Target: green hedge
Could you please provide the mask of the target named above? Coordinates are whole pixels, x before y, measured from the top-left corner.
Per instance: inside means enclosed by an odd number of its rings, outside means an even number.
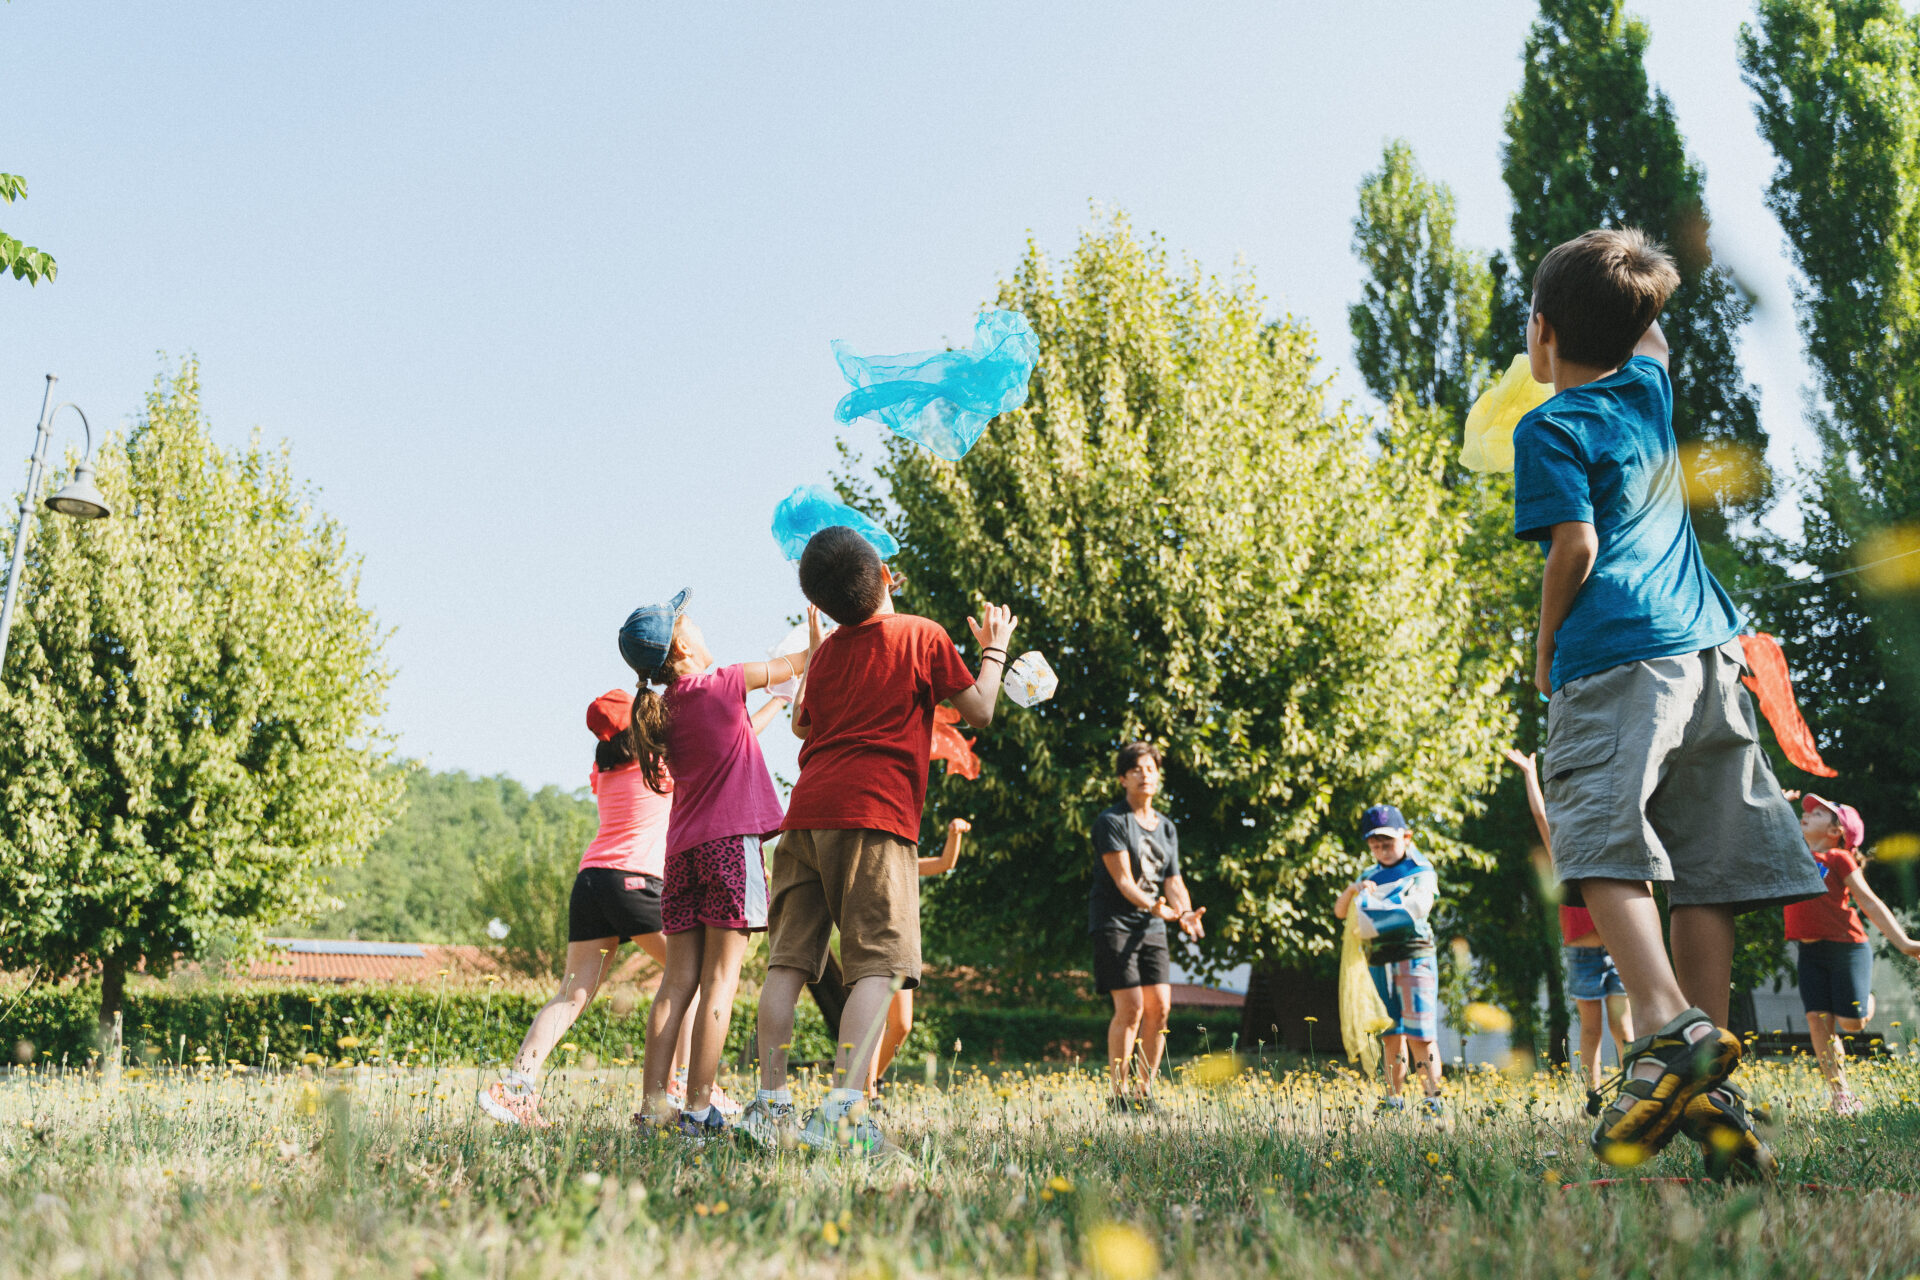
[[[252,1066],[298,1063],[311,1053],[327,1060],[453,1064],[503,1060],[513,1054],[543,998],[529,993],[485,988],[426,988],[409,985],[236,984],[183,987],[137,983],[126,992],[123,1023],[130,1062],[240,1062]],[[914,1068],[929,1052],[948,1062],[958,1041],[962,1063],[1037,1061],[1104,1057],[1107,1014],[1094,1009],[1082,1014],[966,1007],[926,1000],[916,1011],[916,1027],[899,1057],[902,1070]],[[70,984],[0,991],[0,1053],[24,1041],[38,1062],[84,1065],[95,1048],[99,987]],[[644,1043],[647,1000],[623,1013],[604,995],[576,1023],[566,1041],[604,1061],[637,1059]],[[1169,1050],[1182,1057],[1227,1044],[1239,1020],[1233,1010],[1175,1010],[1169,1032]],[[829,1060],[832,1046],[816,1006],[803,997],[795,1027],[793,1061]],[[728,1042],[731,1059],[751,1052],[755,1012],[751,999],[737,1002]]]

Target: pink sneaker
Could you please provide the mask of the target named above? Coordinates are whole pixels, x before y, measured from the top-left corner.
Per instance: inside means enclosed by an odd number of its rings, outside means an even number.
[[[515,1092],[503,1081],[495,1081],[477,1094],[477,1101],[483,1113],[498,1123],[540,1129],[551,1127],[551,1123],[539,1114],[539,1095],[536,1091]]]
[[[1838,1115],[1848,1116],[1860,1114],[1865,1110],[1864,1105],[1850,1090],[1841,1089],[1834,1092],[1832,1097],[1831,1108]]]
[[[716,1083],[710,1091],[710,1104],[723,1115],[730,1117],[741,1114],[742,1106],[734,1100]]]

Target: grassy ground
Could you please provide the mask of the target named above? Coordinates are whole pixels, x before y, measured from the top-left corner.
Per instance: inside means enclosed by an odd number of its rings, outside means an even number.
[[[472,1103],[475,1071],[134,1074],[115,1088],[79,1074],[16,1072],[0,1084],[0,1277],[80,1275],[722,1276],[1109,1275],[1450,1276],[1892,1276],[1920,1273],[1920,1060],[1910,1045],[1903,1056],[1856,1068],[1856,1087],[1871,1109],[1852,1120],[1827,1115],[1819,1080],[1804,1062],[1749,1066],[1741,1076],[1773,1108],[1785,1175],[1769,1190],[1653,1182],[1595,1188],[1578,1092],[1563,1074],[1450,1078],[1448,1121],[1375,1120],[1368,1095],[1350,1073],[1235,1071],[1218,1058],[1185,1067],[1164,1091],[1165,1117],[1110,1117],[1092,1072],[940,1072],[936,1085],[901,1085],[886,1120],[903,1154],[876,1162],[686,1146],[637,1134],[628,1121],[637,1083],[630,1071],[564,1071],[548,1081],[557,1128],[533,1135],[480,1122]],[[1696,1174],[1697,1157],[1684,1142],[1625,1176],[1647,1180]]]

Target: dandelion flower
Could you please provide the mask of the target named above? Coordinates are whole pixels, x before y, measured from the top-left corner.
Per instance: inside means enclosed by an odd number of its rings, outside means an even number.
[[[820,1234],[822,1240],[828,1247],[833,1248],[840,1244],[841,1234],[836,1222],[829,1220],[822,1225]]]
[[[1441,1157],[1437,1152],[1430,1151],[1425,1154],[1425,1159],[1429,1166],[1436,1166],[1440,1163]]]

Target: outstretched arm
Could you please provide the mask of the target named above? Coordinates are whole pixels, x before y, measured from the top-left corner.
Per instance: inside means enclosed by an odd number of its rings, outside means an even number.
[[[988,605],[984,611],[984,623],[968,618],[969,626],[982,652],[980,673],[974,685],[953,697],[950,702],[972,728],[983,729],[990,726],[1000,691],[1007,658],[1006,649],[1018,621],[1006,606]]]
[[[750,725],[754,734],[759,737],[781,709],[789,705],[789,700],[779,695],[775,695],[762,704],[750,717]]]
[[[1542,794],[1537,774],[1536,760],[1534,754],[1524,754],[1510,747],[1504,750],[1505,757],[1518,768],[1524,778],[1529,807],[1544,848],[1551,854],[1551,838]]]
[[[918,859],[918,874],[923,877],[941,875],[951,870],[956,863],[963,835],[971,829],[968,820],[955,818],[949,822],[943,851],[939,857]]]
[[[1657,320],[1649,326],[1636,345],[1632,354],[1647,356],[1656,360],[1664,367],[1669,365],[1670,349]]]
[[[810,652],[785,655],[763,662],[749,662],[741,664],[745,690],[750,691],[775,685],[804,674],[811,655]]]
[[[1862,911],[1899,951],[1911,957],[1920,957],[1920,943],[1909,937],[1904,929],[1885,904],[1867,884],[1863,871],[1857,869],[1847,877],[1845,882]]]

